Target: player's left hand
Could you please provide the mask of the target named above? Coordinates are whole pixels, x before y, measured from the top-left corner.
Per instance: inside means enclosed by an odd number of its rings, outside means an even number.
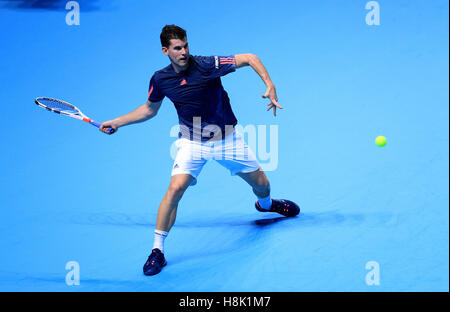
[[[275,87],[274,85],[269,85],[264,95],[261,96],[264,98],[268,98],[272,101],[268,104],[269,108],[266,110],[268,111],[273,108],[273,111],[275,117],[276,115],[276,108],[283,109],[278,103],[278,100]]]

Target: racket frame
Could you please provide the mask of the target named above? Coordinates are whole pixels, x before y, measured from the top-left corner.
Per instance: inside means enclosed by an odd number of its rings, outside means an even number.
[[[39,106],[49,111],[51,111],[58,114],[62,114],[70,117],[84,121],[90,124],[99,128],[101,124],[92,119],[88,117],[77,107],[72,104],[68,103],[68,102],[53,98],[47,97],[38,97],[35,99],[35,103]],[[45,100],[57,102],[72,108],[72,109],[77,111],[77,113],[74,113],[62,110],[57,110],[47,106],[39,101],[41,100]],[[115,131],[111,128],[107,128],[107,131],[111,134]]]

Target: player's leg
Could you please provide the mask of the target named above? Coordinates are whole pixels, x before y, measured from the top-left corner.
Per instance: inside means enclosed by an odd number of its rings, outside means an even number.
[[[270,192],[270,184],[268,179],[254,154],[244,141],[243,137],[238,133],[234,133],[227,139],[223,141],[217,149],[216,153],[219,158],[215,158],[220,164],[229,169],[231,174],[240,176],[243,179],[251,186],[253,191],[257,198],[255,207],[258,211],[265,212],[276,212],[288,217],[296,216],[300,210],[298,206],[294,202],[287,200],[281,200],[271,199]]]
[[[172,176],[169,186],[165,195],[161,202],[158,210],[156,226],[154,233],[154,243],[152,252],[144,265],[143,270],[145,275],[153,275],[158,274],[167,263],[164,254],[164,241],[175,221],[179,201],[180,201],[184,193],[194,180],[193,176],[189,174],[177,174]]]
[[[154,275],[160,272],[162,268],[167,263],[164,254],[164,241],[175,222],[178,205],[184,193],[189,186],[196,184],[196,179],[207,160],[203,158],[196,157],[201,151],[201,145],[196,144],[185,139],[181,139],[176,142],[178,149],[177,155],[175,159],[172,171],[172,177],[166,193],[159,206],[155,231],[153,250],[143,268],[145,275]]]
[[[172,177],[166,193],[160,204],[157,217],[156,228],[157,231],[169,232],[175,221],[178,204],[187,188],[191,185],[196,185],[196,178],[200,173],[204,165],[207,161],[202,155],[202,146],[186,139],[181,139],[176,142],[178,149],[172,170]]]
[[[289,217],[293,217],[297,215],[300,211],[298,205],[293,202],[288,200],[284,200],[272,199],[270,195],[270,184],[263,170],[261,169],[255,171],[247,173],[238,173],[236,174],[246,181],[252,188],[254,193],[257,197],[257,200],[255,204],[256,209],[261,212],[276,212],[284,216]]]
[[[175,221],[178,204],[187,188],[190,186],[194,179],[193,175],[187,174],[178,174],[172,176],[170,184],[164,197],[161,202],[158,210],[156,226],[156,230],[167,232],[169,232]]]
[[[240,177],[248,183],[252,188],[253,192],[257,198],[256,206],[266,211],[270,211],[272,206],[272,200],[270,194],[270,184],[268,179],[263,170],[260,167],[259,169],[251,172],[241,172],[235,173]]]
[[[216,146],[214,158],[218,163],[230,170],[230,174],[239,176],[243,179],[250,185],[260,204],[269,211],[271,207],[270,190],[269,180],[262,169],[255,155],[245,142],[241,134],[233,132]]]
[[[259,198],[265,198],[269,196],[270,196],[270,184],[268,179],[263,170],[260,167],[260,169],[250,172],[246,173],[240,172],[236,173],[236,174],[248,183],[252,188],[254,194]]]

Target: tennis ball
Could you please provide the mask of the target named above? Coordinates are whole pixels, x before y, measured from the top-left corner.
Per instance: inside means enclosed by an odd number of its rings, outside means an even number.
[[[385,137],[383,136],[378,136],[375,141],[378,146],[382,147],[386,145],[387,141]]]

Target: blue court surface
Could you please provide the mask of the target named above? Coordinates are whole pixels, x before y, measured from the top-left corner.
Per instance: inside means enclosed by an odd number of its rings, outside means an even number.
[[[363,291],[449,291],[449,9],[447,0],[345,1],[206,1],[79,1],[79,25],[67,25],[75,21],[73,7],[65,8],[67,1],[0,1],[0,64],[1,128],[0,291],[140,291],[163,292],[194,291]],[[213,161],[205,166],[195,186],[189,188],[180,202],[176,223],[166,239],[165,252],[168,264],[158,276],[146,277],[141,270],[152,248],[157,210],[169,184],[173,160],[169,152],[175,139],[170,131],[178,122],[174,106],[166,97],[157,117],[145,123],[128,126],[109,137],[86,123],[44,111],[33,103],[37,96],[49,96],[69,101],[100,122],[129,113],[146,101],[151,74],[169,64],[169,59],[162,53],[159,37],[163,25],[176,24],[187,30],[191,55],[257,54],[266,67],[277,88],[281,109],[276,116],[266,111],[265,84],[249,66],[221,78],[241,127],[245,129],[262,129],[266,137],[257,154],[270,180],[273,198],[287,198],[300,204],[301,215],[287,219],[275,214],[260,213],[254,209],[255,196],[248,184]],[[376,136],[385,136],[388,142],[383,148],[375,145]],[[78,272],[80,285],[74,284]]]

